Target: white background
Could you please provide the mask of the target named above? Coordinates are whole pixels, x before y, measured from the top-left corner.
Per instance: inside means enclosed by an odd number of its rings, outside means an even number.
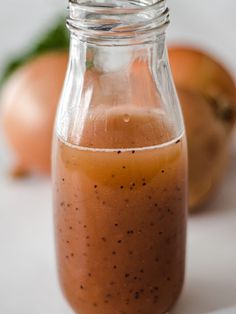
[[[44,178],[31,178],[20,182],[11,180],[7,174],[11,156],[7,151],[2,139],[0,139],[0,314],[71,314],[70,310],[61,296],[56,277],[54,256],[50,181]],[[186,284],[181,298],[172,314],[204,314],[218,309],[222,313],[236,314],[236,310],[221,311],[236,305],[236,199],[235,195],[236,177],[235,161],[236,157],[236,137],[232,149],[231,162],[224,181],[212,203],[208,206],[208,210],[191,216],[189,222],[188,259]],[[172,11],[172,22],[167,38],[171,42],[181,42],[199,45],[215,54],[231,69],[232,73],[236,75],[236,0],[205,0],[201,1],[187,0],[169,0]],[[0,70],[8,58],[34,39],[38,31],[44,28],[52,17],[63,11],[66,7],[66,0],[47,0],[43,1],[21,0],[2,1],[0,7]]]

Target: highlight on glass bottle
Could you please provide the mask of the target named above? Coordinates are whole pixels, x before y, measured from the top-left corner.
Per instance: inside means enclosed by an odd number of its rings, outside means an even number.
[[[165,39],[165,31],[169,21],[169,13],[165,0],[154,1],[78,1],[74,0],[69,2],[69,15],[67,23],[71,33],[70,60],[57,116],[53,153],[53,173],[55,233],[58,269],[61,286],[65,296],[75,313],[88,314],[162,314],[170,310],[179,296],[184,280],[186,233],[187,158],[184,126],[181,111],[169,67]]]

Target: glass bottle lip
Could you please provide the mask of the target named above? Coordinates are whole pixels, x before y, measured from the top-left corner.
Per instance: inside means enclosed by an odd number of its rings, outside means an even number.
[[[135,0],[117,0],[113,1],[95,0],[69,0],[69,15],[67,21],[68,27],[72,33],[77,33],[86,40],[86,38],[92,40],[99,41],[103,40],[108,41],[112,41],[116,40],[121,41],[132,39],[138,39],[142,42],[150,39],[153,35],[163,33],[169,23],[169,10],[166,4],[166,0],[146,0],[141,1]]]

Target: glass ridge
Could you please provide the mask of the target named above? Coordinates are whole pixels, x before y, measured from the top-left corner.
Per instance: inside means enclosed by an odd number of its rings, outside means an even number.
[[[67,20],[67,24],[70,30],[73,32],[79,31],[81,35],[93,37],[96,36],[102,36],[108,40],[116,37],[120,39],[123,38],[130,38],[140,36],[148,36],[154,33],[159,33],[164,32],[166,27],[169,23],[169,10],[166,4],[166,0],[162,0],[150,3],[146,1],[138,2],[140,1],[122,1],[122,0],[106,3],[98,1],[87,1],[71,0],[69,3],[69,16]]]

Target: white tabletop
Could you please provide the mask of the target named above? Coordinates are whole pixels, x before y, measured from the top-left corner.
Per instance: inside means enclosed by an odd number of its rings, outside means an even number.
[[[44,178],[31,178],[21,181],[14,181],[7,176],[7,170],[11,157],[0,137],[0,314],[73,314],[62,297],[57,282],[54,254],[51,196],[51,189],[49,180]],[[187,272],[185,288],[173,314],[204,314],[212,312],[219,314],[236,314],[236,307],[236,239],[236,170],[235,166],[236,154],[236,133],[235,135],[230,164],[224,180],[215,198],[208,207],[208,210],[193,215],[189,218]],[[236,44],[232,29],[236,27],[236,0],[204,0],[204,8],[201,1],[176,0],[169,0],[172,10],[173,22],[169,32],[169,41],[179,40],[198,44],[214,52],[220,57],[236,72]],[[23,47],[36,31],[54,15],[66,6],[66,1],[56,0],[39,1],[21,0],[8,0],[0,5],[0,31],[1,47],[0,54],[1,66],[9,53],[13,53],[18,47]]]

